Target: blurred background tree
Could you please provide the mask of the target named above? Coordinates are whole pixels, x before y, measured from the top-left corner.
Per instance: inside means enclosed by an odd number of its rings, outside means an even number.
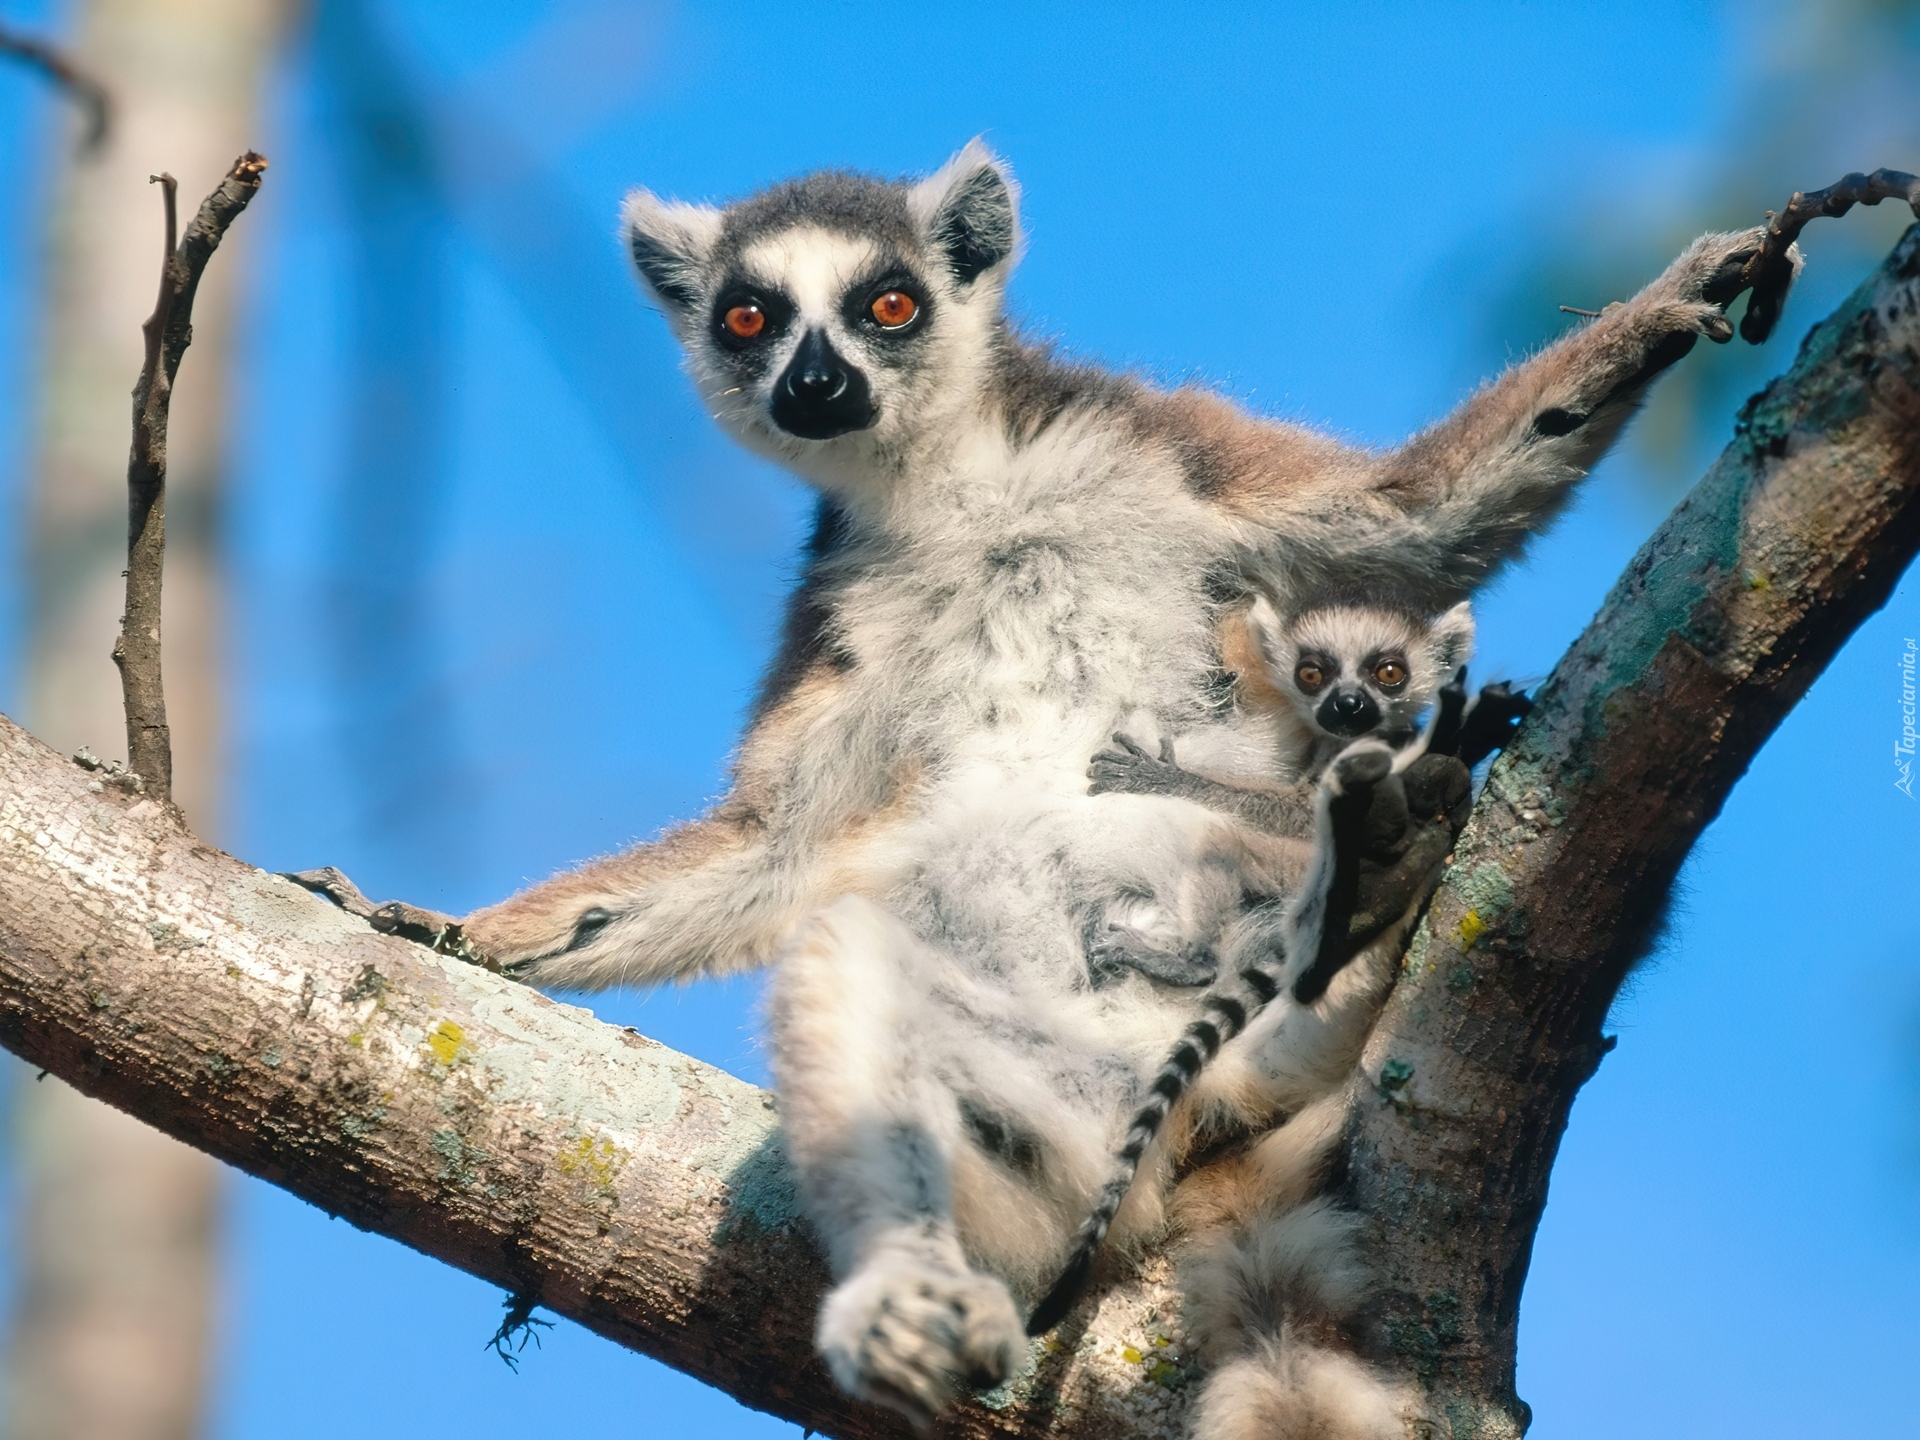
[[[1594,310],[1629,293],[1703,230],[1742,228],[1786,201],[1781,177],[1793,177],[1790,188],[1814,189],[1852,170],[1883,164],[1866,156],[1920,156],[1920,0],[1778,0],[1747,12],[1747,55],[1712,142],[1677,153],[1582,155],[1525,215],[1499,217],[1503,226],[1518,225],[1533,264],[1485,267],[1489,254],[1513,248],[1515,236],[1484,237],[1443,273],[1454,283],[1476,274],[1497,276],[1481,303],[1462,310],[1482,327],[1473,346],[1473,376],[1560,333],[1567,323],[1559,304]],[[1632,433],[1647,501],[1664,512],[1727,441],[1739,403],[1783,367],[1773,351],[1734,343],[1708,364],[1681,366],[1658,387]],[[1885,205],[1806,240],[1819,256],[1798,309],[1803,317],[1825,312],[1837,294],[1837,280],[1885,253],[1912,217]],[[1579,54],[1541,57],[1558,67],[1581,64]]]
[[[142,360],[137,318],[152,307],[164,234],[152,170],[174,169],[192,196],[210,187],[259,130],[260,88],[287,6],[282,0],[87,0],[69,19],[72,61],[107,90],[112,122],[95,145],[82,140],[88,117],[76,111],[54,138],[63,166],[47,220],[47,308],[41,319],[38,446],[27,501],[24,723],[54,746],[126,759],[119,677],[106,658],[118,629],[126,551],[130,388]],[[17,1297],[12,1315],[6,1433],[17,1440],[170,1440],[204,1433],[223,1184],[217,1163],[50,1078],[15,1086],[19,1181]],[[201,834],[217,841],[225,829],[224,569],[218,551],[236,268],[223,265],[213,275],[197,317],[196,355],[179,380],[180,418],[172,432],[166,613],[168,698],[175,740],[176,799]]]
[[[0,234],[0,578],[0,704],[54,744],[113,753],[121,733],[111,647],[123,535],[127,405],[159,250],[155,169],[196,195],[249,143],[273,158],[270,185],[217,260],[176,405],[168,637],[180,799],[201,832],[270,869],[339,863],[369,891],[462,910],[695,810],[718,786],[806,520],[808,497],[719,437],[678,374],[675,348],[628,278],[613,221],[624,186],[720,197],[823,163],[923,172],[982,130],[1023,177],[1031,242],[1014,301],[1037,329],[1116,363],[1190,367],[1256,406],[1386,443],[1451,406],[1468,383],[1646,278],[1702,227],[1751,224],[1789,192],[1882,164],[1920,170],[1920,0],[1775,0],[1759,5],[1273,7],[1244,15],[1174,8],[827,5],[397,0],[15,0],[0,18],[62,38],[123,100],[113,150],[86,160],[33,79],[0,70],[0,168],[17,222]],[[1628,1035],[1576,1112],[1528,1288],[1521,1381],[1546,1437],[1670,1431],[1894,1433],[1915,1337],[1901,1294],[1920,1280],[1914,1185],[1909,1056],[1920,986],[1892,917],[1920,858],[1920,824],[1880,777],[1885,681],[1874,647],[1920,623],[1911,579],[1773,741],[1698,855],[1675,963],[1622,1012]],[[612,1424],[633,1435],[790,1433],[655,1365],[564,1327],[513,1376],[485,1351],[499,1295],[249,1181],[228,1186],[228,1233],[206,1165],[175,1158],[178,1182],[147,1175],[139,1126],[64,1113],[55,1084],[23,1083],[14,1140],[15,1316],[10,1435],[539,1435]],[[1723,442],[1739,401],[1887,247],[1904,221],[1890,205],[1809,230],[1810,271],[1772,346],[1702,348],[1663,384],[1630,444],[1533,560],[1481,606],[1484,665],[1543,674],[1671,499]],[[596,1011],[761,1082],[753,976],[656,997],[594,997]],[[1887,895],[1806,929],[1807,892]],[[209,1308],[216,1312],[212,1392],[201,1402]]]

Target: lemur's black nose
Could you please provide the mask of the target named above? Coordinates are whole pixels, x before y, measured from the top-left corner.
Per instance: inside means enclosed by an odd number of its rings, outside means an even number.
[[[1343,689],[1333,692],[1320,706],[1316,718],[1322,728],[1337,736],[1356,737],[1373,729],[1379,720],[1379,709],[1373,698],[1362,689]]]
[[[846,390],[848,383],[847,369],[821,330],[810,330],[805,335],[785,375],[786,389],[804,403],[819,404],[839,398]]]
[[[871,426],[876,412],[867,378],[858,367],[849,363],[836,350],[824,330],[811,328],[804,334],[786,368],[774,386],[770,408],[772,421],[788,433],[807,439],[828,439]]]

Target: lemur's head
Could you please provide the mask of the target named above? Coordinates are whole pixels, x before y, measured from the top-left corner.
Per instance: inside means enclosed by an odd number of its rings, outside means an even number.
[[[664,200],[643,189],[631,193],[624,208],[624,234],[637,269],[686,349],[688,368],[717,419],[745,442],[829,483],[924,428],[929,407],[970,404],[1001,316],[1005,284],[1018,243],[1015,187],[1005,167],[977,139],[924,182],[891,182],[838,171],[808,174],[722,208]]]
[[[1250,609],[1247,620],[1274,687],[1283,695],[1303,726],[1318,735],[1344,741],[1375,732],[1384,736],[1411,733],[1422,710],[1470,654],[1475,633],[1470,605],[1464,601],[1436,617],[1394,599],[1311,599],[1284,617],[1264,595]]]

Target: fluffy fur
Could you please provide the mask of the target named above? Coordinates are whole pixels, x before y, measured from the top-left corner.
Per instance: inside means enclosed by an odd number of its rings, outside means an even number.
[[[1086,917],[1116,893],[1168,893],[1241,822],[1179,798],[1086,793],[1087,762],[1117,729],[1177,731],[1234,759],[1240,781],[1276,773],[1282,760],[1270,728],[1223,692],[1219,625],[1261,585],[1282,599],[1332,584],[1387,587],[1435,610],[1460,601],[1557,512],[1660,369],[1727,322],[1708,292],[1757,237],[1705,236],[1648,289],[1524,363],[1398,451],[1374,455],[1193,389],[1162,393],[1132,378],[1058,360],[1010,331],[1002,299],[1019,240],[1015,189],[1003,166],[976,143],[917,185],[831,172],[789,182],[719,210],[635,194],[625,211],[632,258],[683,346],[690,377],[723,428],[820,489],[823,503],[782,646],[740,747],[731,792],[705,817],[467,917],[470,939],[534,984],[579,988],[645,983],[780,962],[771,1000],[772,1045],[790,1153],[837,1282],[820,1315],[819,1348],[843,1386],[926,1424],[961,1388],[1002,1378],[1024,1348],[1015,1297],[1030,1300],[1064,1255],[1169,1039],[1194,1019],[1194,992],[1138,978],[1095,988],[1083,960]],[[1244,1434],[1264,1415],[1300,1434],[1334,1433],[1371,1404],[1348,1383],[1360,1368],[1305,1344],[1284,1317],[1222,1370],[1201,1409],[1200,1434]],[[1297,1015],[1269,1013],[1237,1046],[1256,1058],[1294,1043]],[[1164,1223],[1149,1186],[1116,1217],[1116,1236],[1149,1234]],[[875,304],[896,291],[914,302],[911,323],[887,329]],[[1271,864],[1303,872],[1310,847],[1303,831]]]

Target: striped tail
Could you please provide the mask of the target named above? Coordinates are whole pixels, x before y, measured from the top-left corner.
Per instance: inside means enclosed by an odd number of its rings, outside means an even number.
[[[1306,967],[1295,982],[1297,1000],[1312,1004],[1347,955],[1346,924],[1357,856],[1356,817],[1363,818],[1372,786],[1425,751],[1429,732],[1397,753],[1377,741],[1359,740],[1331,764],[1317,792],[1315,845],[1306,876],[1283,921],[1269,960],[1238,970],[1243,989],[1214,989],[1201,1001],[1207,1016],[1190,1024],[1157,1073],[1147,1099],[1133,1117],[1113,1175],[1098,1195],[1093,1211],[1077,1232],[1066,1267],[1028,1320],[1027,1334],[1039,1336],[1059,1323],[1090,1280],[1102,1244],[1137,1175],[1141,1159],[1173,1109],[1209,1061],[1279,995],[1286,981],[1289,956],[1305,957]]]
[[[1238,972],[1247,998],[1225,989],[1212,990],[1201,1002],[1208,1016],[1190,1024],[1155,1077],[1147,1098],[1132,1119],[1112,1177],[1101,1190],[1092,1211],[1076,1235],[1070,1257],[1059,1278],[1033,1312],[1026,1330],[1035,1337],[1052,1329],[1062,1319],[1090,1280],[1102,1243],[1135,1178],[1141,1159],[1173,1109],[1206,1064],[1280,992],[1286,953],[1278,949],[1270,966],[1250,966]]]

